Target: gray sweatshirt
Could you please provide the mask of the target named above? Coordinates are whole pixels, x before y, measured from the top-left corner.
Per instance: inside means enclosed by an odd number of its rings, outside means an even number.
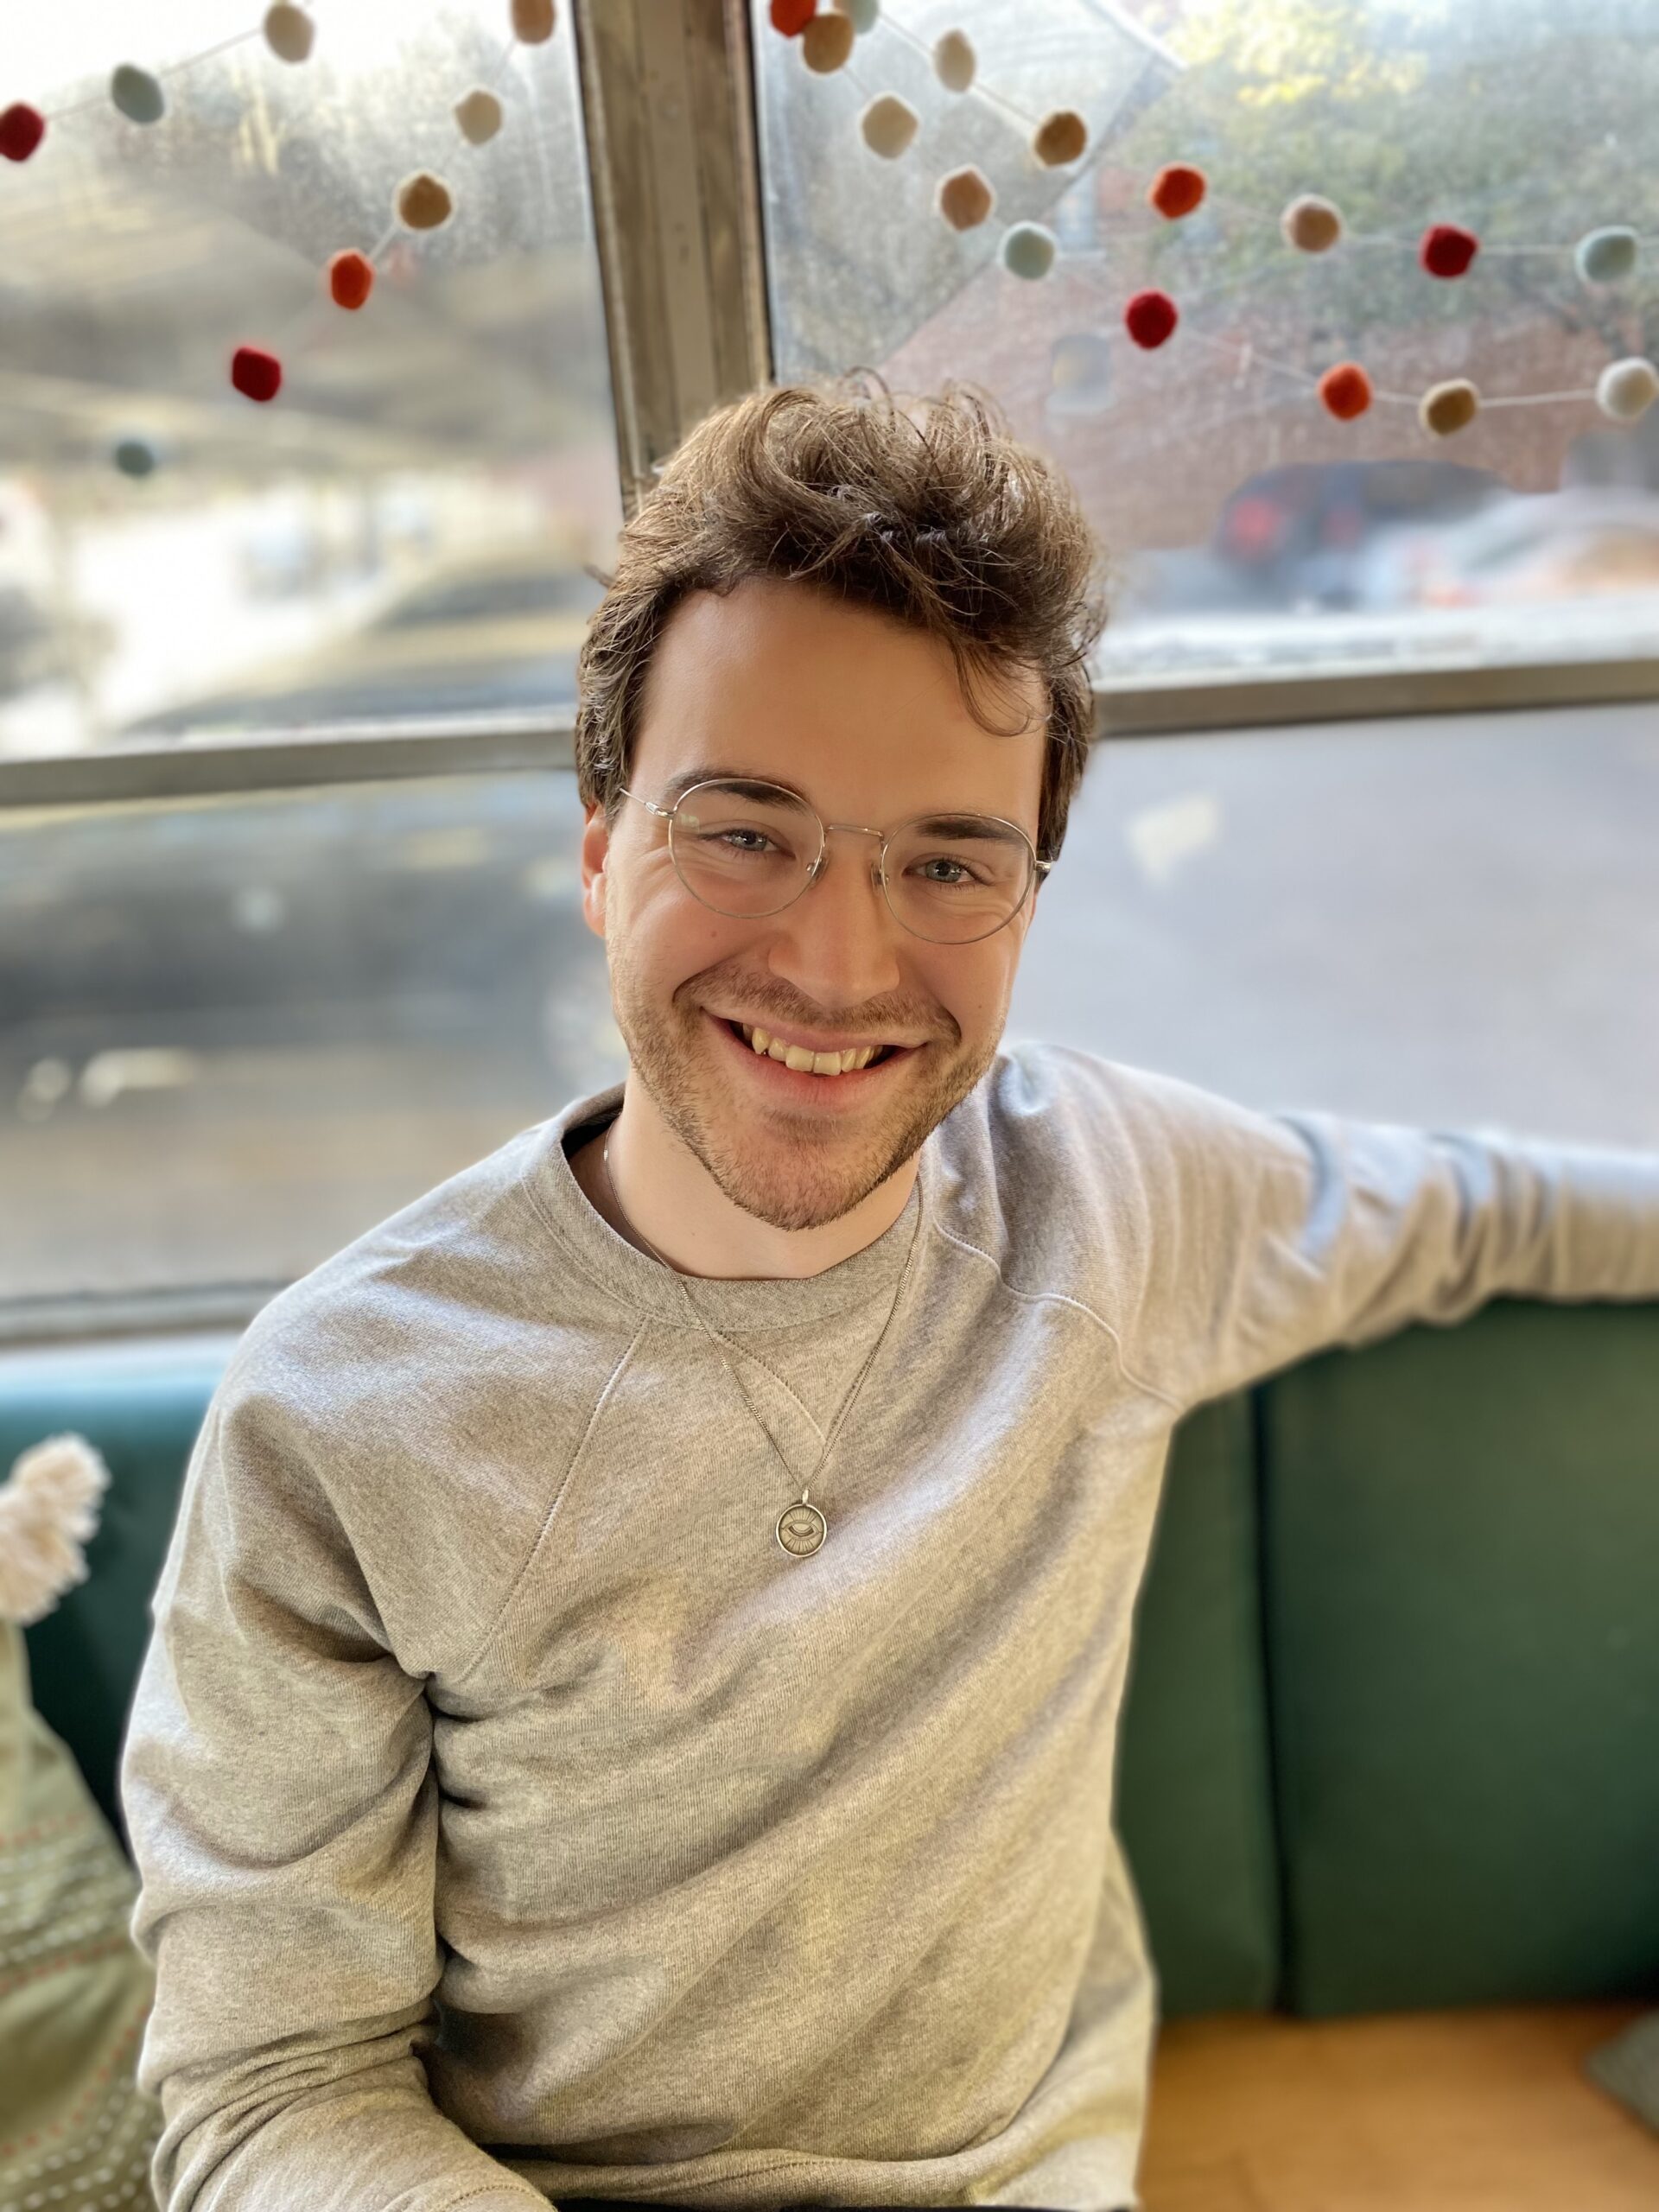
[[[131,1931],[157,1971],[138,2075],[165,2110],[151,2176],[163,2212],[494,2212],[571,2194],[713,2206],[1005,2204],[1096,2211],[1133,2202],[1158,2005],[1141,1917],[1114,1828],[1114,1751],[1132,1624],[1173,1425],[1188,1408],[1326,1345],[1368,1342],[1414,1319],[1452,1323],[1498,1292],[1569,1300],[1659,1296],[1659,1157],[1247,1110],[1184,1084],[1066,1048],[1013,1046],[925,1143],[906,1211],[852,1258],[806,1280],[682,1280],[615,1235],[582,1195],[566,1152],[617,1111],[620,1086],[572,1103],[369,1231],[266,1306],[233,1351],[193,1452],[122,1758],[122,1790],[142,1881]],[[791,1558],[773,1535],[891,1308],[893,1322],[811,1495],[829,1522],[821,1549]],[[687,1289],[728,1347],[750,1407],[685,1304]]]

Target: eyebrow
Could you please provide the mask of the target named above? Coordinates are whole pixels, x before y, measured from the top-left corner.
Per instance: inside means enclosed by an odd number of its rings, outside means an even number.
[[[757,789],[764,784],[772,784],[790,791],[806,804],[811,804],[798,788],[777,777],[756,778],[752,772],[728,767],[702,766],[683,771],[671,780],[664,793],[664,803],[672,804],[696,784],[707,780],[730,782]]]
[[[681,772],[670,780],[661,803],[672,806],[691,788],[702,781],[719,781],[737,785],[748,796],[754,796],[767,786],[784,789],[809,806],[813,803],[802,790],[779,777],[757,778],[748,772],[728,767],[702,766]],[[955,810],[914,818],[927,834],[937,836],[967,835],[987,817],[974,812]]]

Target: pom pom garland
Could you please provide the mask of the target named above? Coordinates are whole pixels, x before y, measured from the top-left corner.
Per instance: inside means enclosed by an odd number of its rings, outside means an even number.
[[[1004,236],[1001,251],[1002,264],[1014,275],[1032,281],[1046,276],[1052,264],[1058,243],[1053,232],[1034,222],[1021,222],[1012,226]]]
[[[1038,125],[1031,142],[1032,152],[1047,167],[1068,166],[1083,156],[1088,143],[1087,125],[1083,117],[1073,110],[1057,110],[1047,114]]]
[[[1636,265],[1639,243],[1637,234],[1633,228],[1620,226],[1602,227],[1586,235],[1576,246],[1574,257],[1578,274],[1586,282],[1602,283],[1615,283],[1630,273]]]
[[[520,43],[532,45],[545,43],[553,35],[556,27],[556,13],[554,0],[511,0],[511,22],[515,39]]]
[[[1651,361],[1643,357],[1630,357],[1607,365],[1599,378],[1595,395],[1598,406],[1607,417],[1626,424],[1638,420],[1659,396],[1659,372]]]
[[[267,46],[276,58],[290,65],[302,64],[310,55],[315,40],[315,23],[303,9],[280,0],[267,10],[262,27]]]
[[[1162,290],[1147,289],[1135,295],[1126,305],[1123,319],[1128,334],[1136,346],[1150,351],[1162,346],[1173,333],[1179,322],[1179,312],[1173,299]]]
[[[453,197],[443,181],[429,172],[419,171],[406,178],[398,188],[395,207],[399,219],[411,230],[436,229],[448,220],[453,212]]]
[[[1439,437],[1453,435],[1473,423],[1479,410],[1480,398],[1477,386],[1468,379],[1457,378],[1436,384],[1425,392],[1419,404],[1419,418],[1424,430]]]
[[[1291,200],[1281,216],[1281,231],[1287,242],[1297,250],[1315,255],[1327,251],[1339,241],[1344,229],[1340,213],[1333,202],[1319,195],[1309,194]]]
[[[845,66],[851,54],[855,36],[855,28],[849,18],[836,13],[816,15],[805,27],[801,37],[801,52],[804,63],[817,73],[830,74]]]
[[[166,99],[159,80],[150,73],[132,65],[122,65],[114,71],[111,82],[111,99],[118,113],[137,124],[149,125],[161,120],[166,111]]]
[[[861,130],[866,143],[873,152],[887,159],[898,159],[907,149],[917,133],[919,119],[915,111],[898,95],[885,92],[868,103],[860,118]]]
[[[934,44],[932,57],[936,77],[947,91],[959,94],[965,93],[972,86],[978,67],[976,49],[965,34],[957,29],[945,32]]]
[[[1366,372],[1358,363],[1345,361],[1326,370],[1319,380],[1318,395],[1330,414],[1342,422],[1355,419],[1370,410],[1373,397],[1373,386]]]
[[[334,254],[328,266],[329,288],[334,302],[344,309],[356,311],[366,302],[372,288],[375,275],[370,260],[358,251],[346,249]]]
[[[20,102],[9,105],[0,116],[0,156],[14,162],[25,162],[35,151],[45,136],[47,126],[45,118],[29,104]]]
[[[1465,377],[1436,384],[1421,395],[1376,390],[1359,362],[1338,361],[1316,379],[1295,365],[1256,356],[1243,345],[1237,374],[1250,363],[1316,390],[1322,407],[1338,422],[1353,421],[1378,404],[1416,408],[1422,430],[1438,438],[1452,435],[1476,420],[1484,404],[1477,385]],[[1044,111],[1039,120],[978,82],[978,56],[963,29],[946,30],[930,46],[900,23],[895,32],[931,59],[938,82],[955,94],[977,91],[1027,124],[1031,154],[1046,168],[1070,168],[1087,154],[1090,135],[1085,118],[1071,107]],[[850,60],[855,41],[882,22],[878,0],[769,0],[769,19],[779,35],[801,40],[803,66],[820,75],[837,73]],[[1485,403],[1502,407],[1594,400],[1611,421],[1633,424],[1659,401],[1659,366],[1635,355],[1605,365],[1593,391],[1522,392]],[[1588,286],[1616,284],[1636,270],[1644,241],[1630,224],[1611,224],[1584,233],[1575,245],[1497,245],[1492,251],[1573,257],[1578,277]],[[960,233],[982,226],[997,205],[997,192],[985,172],[969,164],[940,177],[933,194],[938,214]],[[1304,192],[1287,202],[1278,219],[1283,238],[1294,250],[1315,255],[1331,251],[1345,235],[1341,212],[1322,194]],[[914,142],[921,119],[906,99],[891,92],[867,100],[859,120],[865,143],[881,159],[899,159]],[[107,96],[118,113],[142,128],[169,113],[169,98],[158,74],[127,61],[111,73]],[[398,221],[415,232],[441,228],[454,213],[454,194],[443,178],[424,169],[405,175],[393,199]],[[1421,269],[1440,281],[1462,277],[1483,249],[1476,232],[1457,223],[1433,223],[1416,242]],[[1147,205],[1169,222],[1185,219],[1209,199],[1210,180],[1196,163],[1175,161],[1160,168],[1146,190]],[[1060,251],[1056,234],[1038,221],[1019,221],[1005,230],[999,248],[1005,269],[1025,280],[1046,277]],[[1178,327],[1180,314],[1168,293],[1147,289],[1128,301],[1122,313],[1128,338],[1143,351],[1162,347]],[[305,8],[278,0],[266,9],[259,29],[273,55],[289,65],[309,58],[316,29]],[[325,281],[331,300],[346,312],[361,309],[375,288],[374,255],[346,248],[329,259]],[[274,399],[284,382],[282,362],[273,347],[238,346],[230,361],[232,388],[258,404]],[[21,100],[0,111],[0,157],[18,164],[34,156],[54,118]],[[477,84],[450,111],[461,137],[472,146],[487,145],[504,128],[502,100]],[[557,0],[507,0],[516,41],[543,44],[555,33]],[[153,474],[159,454],[143,435],[125,435],[105,448],[118,470],[133,480]],[[1090,334],[1085,382],[1104,374],[1104,335]],[[1359,245],[1405,246],[1398,237],[1363,235]],[[176,64],[182,68],[219,52],[219,45]],[[84,99],[62,111],[70,116],[99,103]],[[400,261],[412,266],[409,247],[401,246]]]
[[[1456,225],[1440,224],[1431,226],[1424,233],[1419,245],[1420,264],[1427,273],[1442,279],[1455,279],[1464,275],[1479,251],[1479,242],[1474,232]]]
[[[971,229],[987,219],[995,205],[994,190],[977,167],[969,166],[953,172],[940,181],[936,194],[937,210],[957,232]]]
[[[499,99],[487,89],[480,87],[472,91],[458,102],[452,111],[458,127],[468,143],[475,146],[486,143],[497,135],[502,126],[503,111]]]
[[[237,348],[232,361],[231,379],[235,389],[251,400],[264,404],[275,398],[281,387],[283,372],[280,362],[274,354],[262,348],[245,346]]]
[[[1203,202],[1208,186],[1204,171],[1190,164],[1176,163],[1165,166],[1158,173],[1147,194],[1147,203],[1167,219],[1177,220],[1193,212]]]

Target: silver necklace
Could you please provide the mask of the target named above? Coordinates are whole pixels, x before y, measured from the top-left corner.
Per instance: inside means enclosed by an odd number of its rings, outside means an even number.
[[[608,1166],[609,1127],[601,1146],[601,1165],[612,1203],[630,1231],[680,1284],[681,1293],[723,1363],[747,1409],[760,1426],[792,1483],[794,1473],[770,1428],[755,1408],[716,1335],[700,1312],[683,1278],[631,1222],[618,1197]],[[804,1486],[799,1500],[780,1513],[773,1530],[783,1551],[795,1558],[809,1557],[821,1548],[827,1535],[827,1522],[821,1510],[809,1502],[810,1484]],[[811,1476],[817,1478],[893,1319],[908,1269],[908,1258],[885,1323],[836,1417]]]

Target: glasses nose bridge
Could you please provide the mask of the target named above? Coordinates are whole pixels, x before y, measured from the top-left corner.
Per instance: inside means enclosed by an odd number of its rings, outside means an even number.
[[[819,853],[814,862],[809,880],[814,879],[822,873],[829,851],[828,838],[830,831],[840,830],[877,838],[880,849],[874,859],[874,872],[885,885],[885,853],[888,833],[876,827],[849,823],[825,823],[820,818],[823,835]]]

